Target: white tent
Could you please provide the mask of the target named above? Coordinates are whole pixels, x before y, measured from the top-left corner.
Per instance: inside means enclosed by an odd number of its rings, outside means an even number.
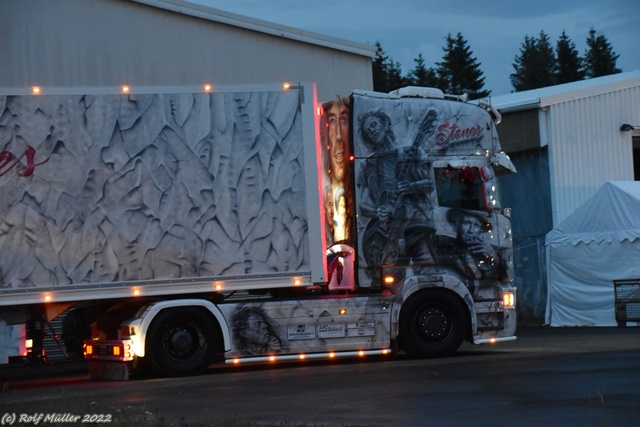
[[[546,235],[547,261],[547,279],[548,289],[545,321],[552,326],[616,326],[614,303],[615,299],[613,281],[623,279],[640,279],[640,181],[613,181],[606,183],[586,202]]]

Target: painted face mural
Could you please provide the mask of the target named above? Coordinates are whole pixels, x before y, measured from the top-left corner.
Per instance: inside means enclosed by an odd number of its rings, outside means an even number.
[[[388,307],[393,297],[389,296],[380,296],[380,298],[330,298],[314,299],[304,298],[299,300],[285,299],[263,303],[250,302],[237,304],[233,303],[219,305],[231,328],[231,348],[228,355],[232,357],[253,357],[303,353],[324,352],[329,348],[333,351],[349,350],[355,348],[368,349],[379,348],[390,343],[390,337],[388,325],[390,321],[390,311]],[[341,309],[347,313],[340,314]]]
[[[322,105],[323,113],[321,121],[321,128],[323,164],[323,189],[325,187],[324,202],[328,246],[337,243],[353,244],[352,229],[353,201],[350,152],[350,101],[348,97],[337,98]]]
[[[239,307],[234,313],[231,319],[231,323],[233,334],[233,339],[237,350],[244,356],[252,356],[281,353],[286,351],[288,346],[286,338],[283,332],[277,323],[272,320],[262,308],[255,306]]]

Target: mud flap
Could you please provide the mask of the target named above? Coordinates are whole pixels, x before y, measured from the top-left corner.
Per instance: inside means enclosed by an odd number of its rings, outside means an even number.
[[[128,363],[123,362],[105,361],[94,360],[88,362],[89,370],[89,379],[100,380],[123,381],[127,381],[129,378],[129,370]]]

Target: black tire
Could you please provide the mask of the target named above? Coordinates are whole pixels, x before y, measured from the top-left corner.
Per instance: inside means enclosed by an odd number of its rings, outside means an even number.
[[[192,307],[166,309],[160,312],[153,321],[147,334],[145,359],[149,359],[152,368],[164,376],[180,376],[195,375],[204,372],[213,361],[219,341],[213,317],[201,309]]]
[[[402,310],[400,320],[400,339],[401,347],[405,352],[414,357],[439,357],[449,355],[455,352],[462,343],[467,333],[468,323],[467,309],[459,297],[448,291],[432,290],[426,290],[412,296],[405,304]]]

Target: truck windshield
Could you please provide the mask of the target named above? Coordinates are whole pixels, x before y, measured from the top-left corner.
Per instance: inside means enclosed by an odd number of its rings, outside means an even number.
[[[483,168],[469,166],[460,168],[446,167],[434,168],[437,195],[439,206],[444,207],[473,210],[489,210],[493,207],[494,193],[495,189],[494,184],[490,179],[492,174]]]

